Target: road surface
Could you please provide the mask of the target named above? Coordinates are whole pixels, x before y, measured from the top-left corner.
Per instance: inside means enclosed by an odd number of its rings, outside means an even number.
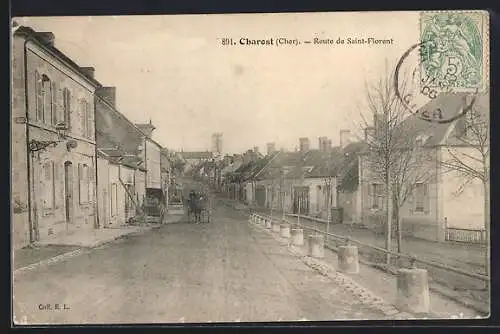
[[[287,253],[286,249],[267,235],[252,228],[243,214],[218,203],[210,224],[189,224],[183,221],[94,250],[87,254],[25,273],[14,279],[14,311],[17,320],[33,324],[160,323],[241,322],[360,319],[379,319],[382,315],[361,305],[356,298]]]

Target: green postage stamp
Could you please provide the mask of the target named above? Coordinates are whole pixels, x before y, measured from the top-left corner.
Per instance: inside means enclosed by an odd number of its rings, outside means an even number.
[[[421,12],[420,17],[420,35],[421,41],[420,58],[422,82],[427,82],[429,86],[452,92],[478,92],[485,91],[489,86],[489,32],[489,13],[485,11],[442,11],[438,12]]]

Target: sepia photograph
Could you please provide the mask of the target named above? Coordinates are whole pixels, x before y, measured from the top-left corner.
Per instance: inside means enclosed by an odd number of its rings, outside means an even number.
[[[489,12],[477,11],[445,11],[348,12],[17,17],[11,20],[10,46],[11,68],[11,225],[12,325],[41,325],[263,323],[337,321],[430,319],[484,319],[490,317],[490,53]]]

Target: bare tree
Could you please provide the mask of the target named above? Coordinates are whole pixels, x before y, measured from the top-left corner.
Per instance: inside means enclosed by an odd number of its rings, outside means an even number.
[[[394,71],[387,71],[385,75],[371,85],[367,84],[366,91],[367,108],[373,120],[373,131],[367,132],[365,139],[369,150],[365,157],[366,165],[370,178],[375,183],[381,183],[381,189],[377,187],[374,191],[384,191],[373,195],[384,198],[382,207],[385,211],[386,250],[391,250],[393,219],[396,223],[397,229],[397,250],[401,252],[402,234],[402,223],[400,215],[400,210],[414,190],[418,183],[427,184],[433,176],[428,167],[430,156],[427,151],[417,140],[420,129],[414,127],[411,118],[416,116],[411,115],[397,96],[393,83]],[[363,116],[363,129],[371,127],[370,122]],[[388,265],[390,262],[390,253],[385,257]]]
[[[488,108],[484,106],[489,103],[487,95],[470,96],[470,100],[465,102],[466,109],[463,117],[457,121],[457,135],[449,139],[441,163],[445,172],[453,173],[460,177],[463,181],[458,191],[462,191],[474,181],[478,181],[482,183],[484,197],[483,204],[484,224],[486,244],[485,259],[485,266],[487,274],[490,275],[490,249],[489,245],[490,237],[490,172],[489,115]]]

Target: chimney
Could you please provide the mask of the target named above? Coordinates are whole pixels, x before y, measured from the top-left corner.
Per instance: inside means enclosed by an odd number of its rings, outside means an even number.
[[[35,33],[39,40],[41,40],[43,44],[47,46],[54,47],[55,41],[55,35],[51,32],[37,32]]]
[[[299,138],[299,148],[300,152],[304,153],[308,151],[309,151],[310,147],[309,138],[303,137],[301,138]]]
[[[373,137],[375,133],[375,128],[373,126],[369,126],[364,129],[365,141],[365,142],[369,142]]]
[[[109,103],[114,107],[116,107],[116,87],[101,87],[96,90],[97,95]]]
[[[350,140],[350,131],[348,130],[340,130],[340,147],[343,148],[344,148],[349,144]]]
[[[324,151],[326,142],[327,141],[327,137],[326,137],[322,136],[324,137],[319,137],[318,140],[318,147],[320,151]]]
[[[324,145],[325,143],[325,151],[327,152],[331,151],[332,145],[332,140],[330,139],[326,139]]]
[[[269,142],[271,143],[267,143],[267,154],[269,155],[273,154],[276,150],[276,147],[274,142]]]
[[[254,153],[258,154],[259,152],[259,147],[258,146],[254,146],[253,150],[254,152]]]
[[[80,70],[87,76],[93,79],[94,79],[95,69],[94,67],[80,67]]]
[[[134,125],[138,128],[148,137],[151,137],[152,132],[156,129],[152,124],[151,119],[150,122],[145,124],[137,123]]]

